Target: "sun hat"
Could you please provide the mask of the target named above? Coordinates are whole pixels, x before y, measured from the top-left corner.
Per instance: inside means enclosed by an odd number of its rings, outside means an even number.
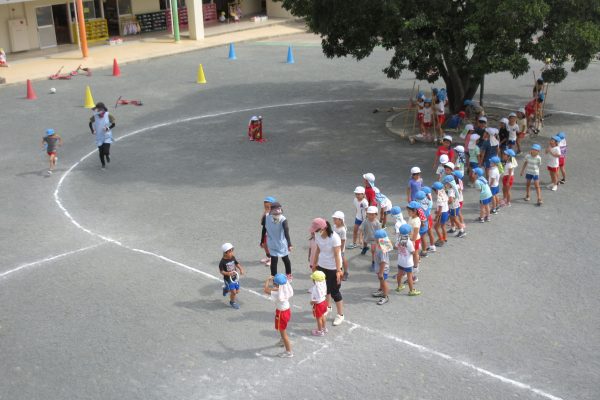
[[[322,282],[326,280],[326,277],[323,271],[317,270],[318,271],[314,271],[310,276],[310,278],[316,282]]]
[[[398,206],[393,206],[390,211],[391,215],[397,215],[401,214],[401,208]]]
[[[354,193],[357,194],[364,194],[365,192],[365,188],[361,186],[357,186],[354,190]]]
[[[413,209],[417,209],[421,207],[420,203],[416,201],[412,201],[408,203],[407,208]]]
[[[345,214],[341,211],[335,211],[333,215],[332,214],[332,218],[337,218],[343,220],[345,219]]]
[[[447,135],[445,135],[442,140],[445,141],[453,142],[451,141],[453,140],[451,136]]]
[[[435,190],[439,190],[443,189],[443,184],[441,182],[437,181],[433,183],[432,188]]]
[[[505,151],[504,149],[504,154],[506,154],[511,157],[515,157],[516,156],[516,152],[515,154],[514,150],[510,149],[506,149]]]
[[[377,214],[378,212],[378,210],[376,206],[369,206],[366,211],[367,214]]]
[[[309,230],[310,233],[314,233],[322,229],[325,229],[327,225],[325,219],[321,218],[315,218],[311,223]]]
[[[276,201],[276,199],[275,198],[271,196],[268,196],[264,198],[263,202],[268,203],[275,203]]]
[[[454,182],[455,179],[453,174],[451,175],[447,175],[443,178],[443,182],[444,184]]]
[[[534,143],[531,147],[532,150],[541,151],[541,147],[540,145],[536,143],[535,145]]]
[[[485,174],[483,169],[478,167],[479,168],[475,168],[473,171],[476,175],[480,177],[484,175]]]
[[[275,202],[271,204],[271,209],[270,214],[277,215],[283,214],[282,213],[282,207],[280,203],[279,202]]]
[[[556,135],[555,135],[550,138],[554,140],[558,143],[563,139],[560,136]]]
[[[366,173],[361,177],[366,180],[370,182],[375,181],[375,177],[374,174],[370,173]]]
[[[51,136],[51,135],[55,134],[55,130],[51,128],[50,128],[46,130],[46,134],[47,136]]]
[[[375,231],[374,235],[376,239],[382,239],[387,237],[387,232],[383,229],[379,229]]]
[[[454,172],[453,170],[453,175],[459,179],[460,180],[462,180],[464,178],[464,174],[463,172],[459,170],[455,170]]]
[[[287,283],[287,279],[286,275],[282,274],[283,273],[279,273],[275,275],[273,281],[274,283],[280,286],[285,284]]]
[[[501,162],[500,158],[498,156],[494,156],[490,158],[489,161],[493,163],[497,164]]]
[[[508,116],[509,118],[512,117],[517,117],[516,113],[515,112],[511,112]]]
[[[449,168],[453,170],[454,170],[455,166],[455,164],[451,162],[446,162],[448,163],[444,164],[444,168]]]
[[[487,118],[488,117],[482,116],[478,118],[478,121],[481,122],[486,122],[487,124]]]
[[[500,121],[500,123],[504,123],[507,127],[509,122],[508,118],[501,118]]]
[[[415,199],[420,200],[421,200],[425,199],[426,195],[426,193],[424,191],[420,190],[415,194]]]
[[[558,133],[557,136],[561,138],[561,140],[566,138],[566,133],[562,131]]]
[[[97,110],[101,109],[106,112],[108,110],[104,103],[102,102],[98,102],[93,109],[93,110]]]
[[[465,124],[465,128],[467,131],[471,131],[474,130],[474,126],[471,124],[467,124],[466,126]]]
[[[421,173],[421,169],[419,167],[415,166],[416,167],[412,167],[410,171],[412,175],[413,174],[419,174]]]
[[[412,231],[412,227],[408,224],[402,224],[399,229],[399,233],[402,235],[407,235]]]
[[[458,116],[462,119],[464,119],[466,115],[464,111],[460,111],[458,114]]]
[[[522,107],[518,109],[518,112],[523,113],[521,114],[525,114],[526,113],[524,108]]]
[[[223,253],[225,253],[234,248],[234,246],[230,243],[224,243],[221,247]]]
[[[431,194],[432,191],[430,187],[426,186],[424,186],[421,188],[421,192],[422,191],[426,194]]]
[[[431,105],[432,101],[431,98],[425,98],[424,103],[430,103]]]
[[[441,164],[447,164],[445,163],[449,162],[449,158],[448,155],[444,154],[442,154],[439,158],[440,165]]]
[[[458,152],[460,153],[464,153],[465,150],[463,146],[461,145],[456,145],[454,149]]]

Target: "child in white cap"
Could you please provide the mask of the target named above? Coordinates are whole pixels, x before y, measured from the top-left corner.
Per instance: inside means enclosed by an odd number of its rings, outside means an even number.
[[[517,124],[519,128],[519,132],[517,137],[517,141],[516,145],[517,149],[517,155],[521,153],[521,142],[525,137],[527,131],[528,125],[526,113],[524,108],[520,108],[517,112]]]
[[[358,243],[361,243],[359,233],[359,228],[361,224],[362,224],[366,217],[366,211],[369,206],[368,202],[365,195],[365,188],[361,186],[357,186],[354,191],[355,196],[353,201],[356,211],[353,232],[353,240],[352,244],[348,245],[346,249],[353,249],[358,247]]]
[[[508,140],[507,144],[509,149],[516,147],[518,135],[520,131],[519,126],[517,122],[517,113],[511,112],[508,117],[508,122],[507,126],[508,134]]]
[[[342,264],[344,272],[342,280],[346,281],[349,275],[348,261],[346,259],[344,250],[346,245],[347,239],[347,229],[345,225],[345,214],[341,211],[335,211],[332,216],[333,224],[333,229],[339,236],[341,240],[341,250]]]
[[[222,276],[224,281],[223,292],[223,297],[230,293],[230,306],[235,309],[239,309],[240,307],[236,301],[236,297],[239,292],[240,287],[238,278],[238,274],[244,274],[244,270],[241,264],[237,260],[234,255],[234,246],[230,243],[224,243],[221,248],[223,255],[219,265],[219,271]]]
[[[469,166],[468,170],[469,180],[469,186],[472,188],[476,177],[473,171],[480,166],[481,151],[478,143],[480,138],[480,134],[474,133],[470,135],[470,140],[468,145],[469,155]]]
[[[421,187],[423,183],[423,179],[421,177],[421,169],[416,166],[411,168],[410,173],[411,173],[411,177],[408,182],[407,191],[406,189],[407,199],[407,203],[415,200],[415,196],[417,192],[421,190]]]
[[[376,231],[382,228],[380,221],[377,219],[378,211],[377,207],[373,206],[369,206],[367,209],[367,218],[361,225],[359,229],[363,236],[364,244],[363,250],[361,254],[365,255],[369,248],[370,247],[372,259],[371,268],[373,271],[375,266],[374,262],[375,242],[375,231]]]

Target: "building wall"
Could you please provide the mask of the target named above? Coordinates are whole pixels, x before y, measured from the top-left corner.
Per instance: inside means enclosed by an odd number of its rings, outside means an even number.
[[[242,14],[246,16],[252,14],[256,14],[260,13],[261,9],[261,0],[242,0],[241,4]]]
[[[8,28],[8,20],[18,18],[23,18],[25,15],[24,3],[13,3],[11,4],[4,4],[0,5],[0,47],[4,49],[6,53],[12,52],[10,44],[10,38]],[[28,24],[28,28],[31,29],[31,28]]]
[[[160,5],[159,0],[132,0],[132,10],[134,14],[138,14],[151,12],[155,12],[160,10]]]
[[[267,0],[267,15],[268,17],[277,18],[294,18],[291,13],[290,13],[282,7],[282,3],[280,2],[275,2],[271,0]]]

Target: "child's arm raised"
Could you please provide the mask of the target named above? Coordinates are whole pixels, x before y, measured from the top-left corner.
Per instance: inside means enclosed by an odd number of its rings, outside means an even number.
[[[277,289],[271,288],[270,285],[273,280],[273,277],[271,276],[265,281],[263,289],[264,293],[269,294],[270,294],[274,291],[277,291]]]

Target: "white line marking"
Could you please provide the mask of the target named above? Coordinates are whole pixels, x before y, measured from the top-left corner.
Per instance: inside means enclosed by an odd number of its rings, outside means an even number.
[[[364,326],[346,320],[352,326],[352,330],[359,328],[369,333],[374,333],[386,338],[418,350],[422,352],[436,356],[484,375],[520,389],[526,390],[551,400],[563,400],[563,399],[521,382],[500,375],[440,352],[398,337]],[[84,232],[101,239],[138,253],[155,257],[201,275],[209,279],[220,281],[218,277],[156,253],[140,249],[130,247],[116,240],[92,231],[84,227],[75,220],[64,206],[60,198],[59,193],[62,185],[67,176],[83,161],[96,152],[94,150],[84,156],[64,173],[58,183],[54,193],[55,201],[69,221]],[[116,141],[144,132],[171,125],[220,116],[265,109],[317,104],[368,101],[392,101],[400,99],[344,99],[342,100],[333,100],[311,101],[249,108],[185,118],[158,124],[136,130],[120,137]],[[263,298],[268,298],[254,290],[245,289],[251,293]],[[306,340],[311,341],[311,338],[301,337]],[[315,352],[322,351],[323,347]]]
[[[0,274],[0,279],[5,278],[10,275],[14,273],[25,269],[43,264],[49,262],[72,255],[78,253],[86,251],[97,247],[105,243],[99,243],[94,245],[84,247],[79,249],[56,255],[52,256],[39,260],[25,264],[19,266],[4,272]]]

